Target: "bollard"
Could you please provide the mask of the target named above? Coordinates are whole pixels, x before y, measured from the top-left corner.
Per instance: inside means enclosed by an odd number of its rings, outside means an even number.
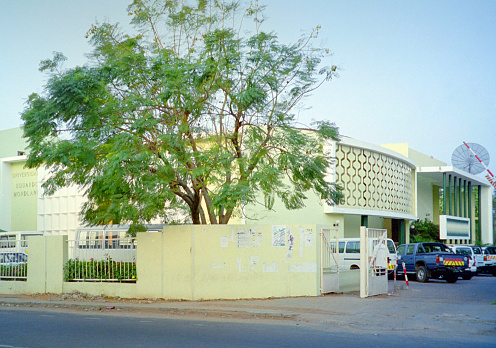
[[[405,264],[406,263],[402,262],[403,269],[406,282],[407,288],[408,290],[409,288],[409,283],[406,270]]]
[[[393,274],[394,278],[393,276],[394,282],[394,288],[393,292],[395,293],[397,292],[396,277],[396,273],[397,267],[395,267],[394,270]]]

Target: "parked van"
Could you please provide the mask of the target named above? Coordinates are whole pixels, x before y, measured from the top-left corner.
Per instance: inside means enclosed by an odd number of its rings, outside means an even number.
[[[22,264],[27,263],[28,253],[28,243],[27,238],[31,236],[42,236],[43,234],[37,231],[13,231],[9,232],[0,232],[0,264],[4,266],[9,266]]]
[[[78,228],[76,234],[76,239],[73,241],[69,241],[69,258],[87,261],[94,260],[101,260],[112,259],[127,262],[135,261],[136,255],[136,238],[132,237],[128,235],[129,225],[96,225],[98,226],[82,227]],[[165,225],[157,224],[155,225],[146,225],[147,232],[162,232]]]
[[[341,270],[351,270],[360,268],[360,238],[345,238],[343,239],[339,239],[339,266]],[[387,268],[389,273],[392,274],[396,268],[397,260],[396,248],[394,242],[390,239],[386,239],[386,246]],[[369,238],[369,249],[371,253],[378,247],[378,238]],[[381,250],[379,250],[378,254],[380,259]]]

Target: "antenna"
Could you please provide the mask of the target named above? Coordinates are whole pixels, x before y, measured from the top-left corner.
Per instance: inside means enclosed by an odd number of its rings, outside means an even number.
[[[452,163],[454,167],[475,175],[482,173],[486,169],[489,164],[490,156],[486,149],[482,146],[478,144],[472,143],[467,143],[463,142],[465,143],[456,148],[452,155]]]
[[[487,171],[486,179],[490,182],[492,186],[496,189],[496,180],[494,174],[486,167],[489,163],[489,155],[486,149],[480,145],[471,143],[464,142],[462,146],[461,144],[454,152],[452,156],[452,162],[454,166],[458,168],[469,172],[473,174],[478,174],[485,170]],[[479,162],[474,164],[472,159],[475,159]],[[467,150],[469,153],[467,156]],[[464,169],[468,167],[468,170]],[[482,170],[479,168],[482,167]]]

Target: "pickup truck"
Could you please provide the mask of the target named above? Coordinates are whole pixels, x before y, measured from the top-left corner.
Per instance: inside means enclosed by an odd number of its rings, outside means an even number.
[[[427,282],[430,278],[435,279],[443,279],[450,283],[455,283],[460,275],[469,267],[468,261],[468,257],[464,255],[459,255],[452,253],[448,246],[441,243],[433,242],[425,242],[421,243],[413,243],[400,245],[397,250],[397,260],[398,264],[397,271],[400,275],[404,272],[402,264],[405,263],[406,273],[415,274],[418,282]]]
[[[496,276],[496,247],[492,246],[489,246],[482,248],[484,257],[485,269],[483,270],[485,273],[489,273],[493,275],[494,276]]]

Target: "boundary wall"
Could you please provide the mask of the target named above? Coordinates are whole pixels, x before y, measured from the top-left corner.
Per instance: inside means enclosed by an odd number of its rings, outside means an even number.
[[[180,300],[263,298],[305,296],[317,296],[321,294],[320,273],[320,230],[328,227],[316,225],[186,225],[165,227],[162,233],[137,233],[137,270],[138,278],[137,283],[63,282],[63,268],[68,259],[67,236],[39,236],[29,237],[28,281],[0,281],[0,293],[13,294],[56,293],[68,293],[76,290],[93,295],[119,296],[125,298],[158,298]]]

